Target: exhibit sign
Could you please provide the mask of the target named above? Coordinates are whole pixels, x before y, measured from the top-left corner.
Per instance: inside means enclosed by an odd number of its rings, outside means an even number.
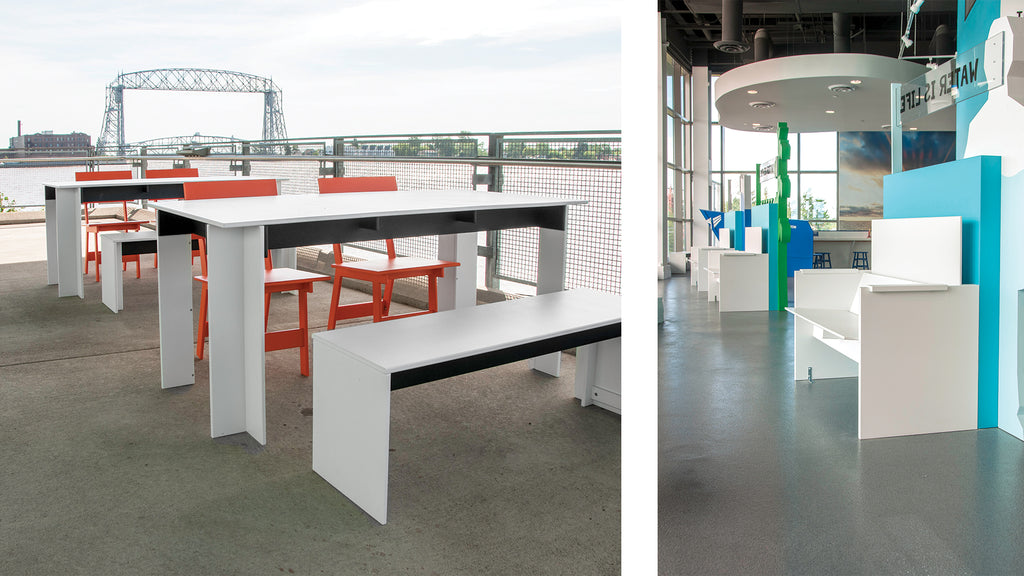
[[[1000,33],[967,50],[932,70],[902,85],[900,89],[900,100],[898,104],[901,122],[913,121],[1000,86],[1004,84],[1003,71],[1004,33]]]

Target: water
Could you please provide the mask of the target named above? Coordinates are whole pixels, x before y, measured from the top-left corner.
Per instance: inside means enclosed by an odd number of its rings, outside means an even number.
[[[85,165],[70,165],[66,166],[44,166],[6,167],[0,168],[0,193],[13,200],[16,207],[30,209],[41,209],[44,204],[44,192],[42,183],[49,182],[60,182],[73,181],[76,173],[86,169]],[[130,169],[130,165],[105,165],[104,170],[121,170]]]

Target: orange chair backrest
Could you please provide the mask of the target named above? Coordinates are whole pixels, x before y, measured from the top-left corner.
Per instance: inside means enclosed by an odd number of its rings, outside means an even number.
[[[318,186],[320,194],[331,193],[387,191],[398,191],[396,176],[372,176],[370,177],[348,177],[322,178],[318,179]],[[397,253],[393,239],[386,239],[386,248],[389,258],[395,258]],[[342,250],[340,244],[333,244],[333,250],[336,264],[343,264]]]
[[[145,174],[145,178],[168,178],[191,177],[199,177],[199,172],[197,168],[173,168],[171,169],[159,169],[147,170]]]
[[[221,198],[233,198],[263,196],[274,196],[278,195],[277,181],[273,179],[262,179],[258,180],[233,180],[202,182],[186,182],[183,187],[185,200],[195,200]]]
[[[124,170],[122,171],[103,171],[81,172],[75,172],[75,179],[77,181],[110,180],[121,179],[133,179],[132,170]]]
[[[196,182],[186,182],[183,187],[185,200],[196,200],[222,198],[237,198],[263,196],[274,196],[278,194],[277,181],[273,179],[263,179],[259,180],[243,180]],[[207,263],[205,238],[199,237],[201,269],[203,276],[207,275]],[[273,267],[268,254],[265,258],[265,267],[268,271]]]
[[[372,176],[370,177],[354,177],[322,178],[318,179],[319,193],[325,193],[363,192],[378,191],[398,191],[397,178],[393,176]]]

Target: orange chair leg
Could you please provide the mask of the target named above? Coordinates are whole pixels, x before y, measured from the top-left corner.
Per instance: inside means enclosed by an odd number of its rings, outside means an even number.
[[[389,314],[392,297],[394,283],[394,279],[389,278],[386,282],[384,295],[383,298],[383,315],[386,316]]]
[[[90,244],[90,234],[87,230],[86,236],[85,257],[85,262],[84,271],[85,275],[89,275],[89,270],[90,252],[89,248]]]
[[[332,295],[329,314],[328,329],[332,330],[335,329],[337,316],[337,312],[340,296],[340,291],[342,282],[342,278],[340,275],[336,274],[333,282]]]
[[[303,376],[309,376],[310,372],[309,367],[309,343],[307,313],[307,291],[312,292],[312,286],[307,286],[308,290],[304,289],[299,290],[299,329],[301,337],[300,356],[300,371]]]
[[[437,300],[437,281],[438,277],[435,273],[428,276],[428,310],[431,312],[437,312],[438,307]]]
[[[203,358],[205,339],[208,333],[207,316],[208,299],[207,284],[203,283],[202,287],[200,309],[200,314],[198,328],[198,333],[196,353],[196,357],[201,360]]]
[[[269,292],[265,292],[265,324],[264,328],[265,332],[267,331],[269,322],[269,309],[270,305],[271,293]]]
[[[102,259],[99,243],[99,233],[98,231],[94,233],[94,240],[93,244],[94,254],[95,271],[96,281],[99,283],[100,279],[101,269],[100,271],[101,257]],[[126,267],[122,269],[126,271]]]
[[[372,282],[373,314],[373,322],[379,322],[383,320],[383,306],[381,290],[381,283],[376,281]]]

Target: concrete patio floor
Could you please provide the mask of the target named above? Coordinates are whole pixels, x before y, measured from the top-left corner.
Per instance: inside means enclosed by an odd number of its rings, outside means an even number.
[[[563,376],[557,379],[529,370],[523,362],[400,390],[392,395],[389,523],[379,525],[311,470],[311,379],[299,375],[297,349],[267,353],[266,371],[268,442],[263,448],[245,434],[211,440],[209,425],[208,360],[196,361],[196,384],[170,391],[160,389],[156,270],[145,256],[141,280],[125,275],[125,310],[114,315],[100,302],[100,283],[85,279],[85,299],[56,297],[56,286],[46,286],[45,241],[42,224],[0,225],[0,574],[555,574],[618,575],[620,568],[620,417],[596,407],[581,408],[573,396],[574,356],[563,354]],[[310,299],[309,318],[313,332],[325,329],[331,285],[321,282]],[[297,325],[295,296],[275,296],[270,319],[271,328]],[[362,293],[344,289],[344,299],[365,300]]]

